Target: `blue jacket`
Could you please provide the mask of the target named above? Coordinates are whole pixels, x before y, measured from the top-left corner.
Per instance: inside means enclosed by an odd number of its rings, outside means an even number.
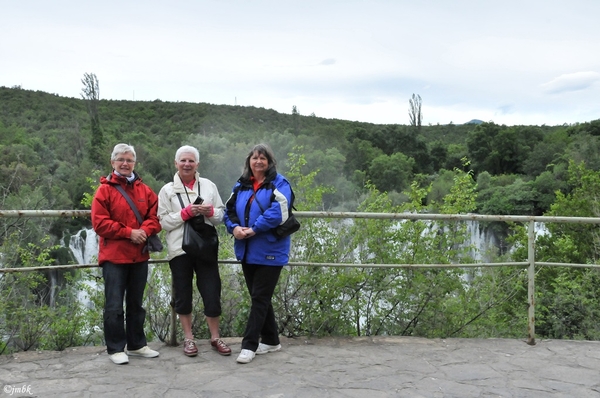
[[[237,260],[248,264],[278,266],[283,266],[288,263],[291,240],[290,236],[278,240],[271,230],[286,221],[289,216],[289,209],[291,201],[291,187],[288,181],[280,174],[274,172],[272,176],[267,176],[261,186],[254,193],[252,183],[241,179],[234,185],[231,197],[227,200],[224,222],[230,234],[236,226],[250,227],[255,231],[256,235],[250,238],[242,240],[235,240],[234,249]]]

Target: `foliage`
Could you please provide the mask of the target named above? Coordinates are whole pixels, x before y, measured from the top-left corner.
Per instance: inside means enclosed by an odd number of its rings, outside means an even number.
[[[163,264],[149,267],[149,273],[148,280],[144,294],[144,307],[146,311],[146,335],[148,340],[154,340],[155,338],[163,342],[168,341],[171,332],[172,316],[172,293],[171,273],[169,267]]]
[[[409,157],[399,152],[390,156],[386,155],[380,155],[373,160],[367,174],[370,180],[380,189],[384,191],[403,191],[409,186],[413,176],[413,170],[415,163],[414,159]]]
[[[542,140],[543,134],[540,128],[516,126],[511,127],[495,125],[494,122],[478,124],[470,134],[467,140],[467,145],[469,152],[469,158],[473,160],[475,170],[478,172],[488,171],[491,175],[504,174],[519,174],[523,172],[523,165],[532,149],[538,142]]]
[[[305,334],[328,335],[358,335],[395,334],[442,337],[465,333],[481,336],[486,334],[486,328],[480,327],[499,313],[491,311],[510,298],[494,300],[492,291],[500,290],[492,273],[483,273],[470,283],[465,283],[466,271],[459,268],[442,269],[424,268],[371,268],[360,264],[449,264],[457,262],[468,262],[473,248],[465,244],[468,237],[466,226],[449,223],[433,224],[421,221],[403,222],[384,220],[357,219],[352,222],[329,222],[313,220],[299,233],[297,242],[304,261],[354,263],[354,267],[293,267],[283,274],[277,293],[277,312],[282,333],[292,336]],[[411,201],[399,207],[394,206],[387,195],[377,190],[373,184],[367,184],[368,193],[358,211],[392,214],[400,212],[422,212],[427,210],[423,203],[431,188],[421,188],[414,182],[407,194]],[[471,173],[455,170],[453,186],[439,205],[440,211],[450,213],[473,211],[475,207],[475,185]],[[306,193],[312,199],[318,196],[317,192]],[[486,297],[480,297],[481,290],[489,290]]]
[[[333,282],[327,270],[313,267],[289,267],[282,272],[275,294],[275,310],[278,317],[281,332],[289,336],[315,333],[319,334],[324,330],[335,331],[335,312],[323,310],[334,307],[328,307],[318,295],[321,288],[314,285],[326,285]],[[324,220],[314,219],[301,219],[302,226],[299,232],[292,235],[292,250],[290,254],[290,261],[320,262],[331,261],[343,258],[343,253],[337,253],[342,246],[338,235],[328,225]],[[303,148],[299,147],[289,154],[290,171],[286,175],[293,187],[296,197],[295,206],[299,211],[318,208],[322,203],[322,199],[325,194],[331,192],[332,188],[315,184],[317,171],[306,172],[307,162],[305,156],[301,154]]]
[[[100,184],[100,172],[101,171],[97,170],[93,172],[93,177],[86,177],[86,181],[89,185],[91,187],[91,191],[85,192],[83,193],[83,197],[80,203],[86,208],[91,208],[91,207],[95,192]]]
[[[600,207],[599,203],[600,193],[600,172],[587,168],[585,164],[571,161],[569,165],[568,193],[557,192],[555,201],[547,215],[552,216],[587,217],[600,217]],[[570,240],[577,243],[577,250],[569,256],[572,262],[583,263],[597,263],[598,259],[599,236],[597,226],[590,224],[564,224],[552,223],[548,227],[551,234],[554,239]]]
[[[393,197],[408,188],[414,176],[420,174],[432,176],[444,169],[462,168],[461,157],[472,158],[476,175],[486,171],[495,176],[504,173],[528,176],[527,182],[554,165],[583,152],[584,144],[597,138],[594,122],[571,126],[498,126],[493,123],[425,126],[418,129],[400,125],[378,125],[301,115],[297,108],[289,115],[261,108],[157,101],[116,101],[100,99],[99,80],[95,74],[85,73],[83,80],[82,98],[64,98],[54,95],[15,88],[0,87],[0,177],[3,198],[15,194],[24,186],[39,187],[41,178],[50,182],[46,191],[61,195],[60,201],[51,201],[50,206],[56,209],[83,208],[81,202],[90,187],[85,178],[96,177],[94,173],[106,174],[110,171],[109,150],[116,142],[128,142],[135,146],[138,156],[137,169],[146,183],[157,190],[171,179],[174,171],[173,158],[176,149],[183,144],[195,145],[201,152],[201,172],[217,184],[223,197],[229,197],[230,188],[240,175],[240,160],[256,142],[266,142],[272,146],[278,159],[282,159],[280,170],[287,173],[286,154],[296,147],[302,147],[309,171],[320,170],[316,183],[332,185],[336,191],[323,196],[326,209],[355,210],[368,180]],[[539,200],[533,208],[537,212],[547,211],[548,200]],[[402,177],[391,176],[386,166],[396,167]],[[76,220],[65,227],[76,229],[84,222]],[[589,150],[584,158],[594,161]]]
[[[300,210],[463,213],[583,216],[597,216],[600,120],[568,126],[500,126],[490,122],[479,125],[457,124],[422,126],[380,125],[304,116],[294,106],[291,116],[262,108],[178,102],[109,101],[100,99],[97,79],[92,79],[93,95],[86,100],[0,86],[0,208],[5,209],[86,209],[100,176],[110,172],[109,150],[117,141],[134,144],[138,156],[137,171],[155,191],[173,178],[175,149],[184,144],[195,145],[201,152],[200,172],[215,182],[225,200],[241,172],[241,161],[256,142],[270,143],[279,162],[278,169],[294,184]],[[276,292],[277,314],[282,333],[292,336],[303,334],[334,335],[407,334],[427,336],[518,336],[526,320],[526,279],[523,268],[484,268],[476,272],[458,268],[368,268],[367,264],[466,263],[474,254],[466,239],[469,232],[465,223],[377,220],[302,219],[303,228],[293,236],[292,261],[353,264],[353,267],[287,267]],[[0,279],[0,334],[0,351],[37,348],[60,349],[73,344],[96,344],[102,341],[102,285],[96,269],[71,272],[7,273]],[[539,332],[545,337],[596,338],[598,333],[592,321],[598,317],[594,300],[597,271],[544,268],[538,271]],[[1,218],[0,223],[0,267],[28,267],[73,261],[62,245],[63,237],[90,224],[87,219]],[[592,225],[549,225],[550,234],[538,237],[536,248],[542,261],[597,262],[598,237]],[[221,268],[223,283],[222,335],[241,335],[250,305],[244,282],[236,263]],[[146,296],[149,315],[147,330],[150,337],[163,340],[169,333],[169,270],[163,264],[152,268]],[[233,259],[232,238],[220,227],[220,258]],[[505,243],[522,242],[522,229],[496,228]],[[200,337],[208,335],[203,317],[194,317],[194,331]],[[508,258],[507,254],[489,253],[498,258]],[[517,247],[514,258],[524,255]],[[75,299],[84,291],[86,300]],[[195,308],[202,307],[197,295]]]
[[[600,271],[596,268],[543,267],[536,272],[536,334],[547,338],[600,339],[600,331],[597,320],[600,315],[598,288],[600,281]],[[588,264],[597,264],[598,260],[597,256],[600,239],[596,225],[584,224],[547,223],[548,233],[540,234],[536,237],[536,260],[542,262],[552,262]],[[568,194],[557,191],[556,200],[549,211],[544,215],[553,216],[584,217],[599,217],[598,199],[600,192],[600,173],[587,168],[584,163],[578,163],[571,161],[569,165]],[[521,242],[520,248],[515,253],[516,262],[526,258],[526,238],[523,228],[514,240]]]
[[[3,338],[2,350],[22,350],[39,349],[62,350],[67,347],[99,342],[90,331],[98,327],[96,323],[90,324],[86,309],[80,304],[77,293],[84,287],[76,280],[81,280],[65,272],[47,271],[49,272],[19,272],[5,274],[2,280],[2,315],[1,330]],[[58,247],[43,247],[45,242],[41,241],[42,247],[30,243],[26,249],[18,249],[18,256],[23,267],[52,265],[51,251]]]

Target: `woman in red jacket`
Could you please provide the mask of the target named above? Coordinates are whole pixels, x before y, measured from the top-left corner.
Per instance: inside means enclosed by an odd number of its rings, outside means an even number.
[[[92,225],[99,238],[99,247],[98,262],[102,269],[105,288],[104,331],[108,354],[115,364],[128,364],[128,356],[156,357],[160,354],[148,347],[144,331],[145,311],[142,305],[147,278],[149,254],[146,245],[147,238],[159,232],[161,228],[157,215],[158,197],[140,178],[134,171],[136,156],[134,148],[126,144],[116,144],[111,156],[112,173],[107,177],[101,177],[100,184],[92,203]],[[115,186],[120,186],[131,199],[137,208],[143,220],[141,226],[127,200]],[[126,303],[125,315],[122,307],[124,298]],[[127,344],[127,354],[124,352]]]

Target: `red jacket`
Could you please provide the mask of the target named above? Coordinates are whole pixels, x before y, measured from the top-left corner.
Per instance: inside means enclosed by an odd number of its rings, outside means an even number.
[[[149,259],[149,252],[142,253],[145,244],[133,244],[130,239],[132,229],[138,229],[140,226],[133,211],[124,197],[113,185],[120,184],[132,199],[144,221],[141,226],[148,236],[158,233],[161,229],[157,215],[158,197],[147,185],[143,183],[137,174],[135,180],[130,183],[125,178],[112,173],[110,180],[103,176],[100,180],[100,185],[96,192],[92,203],[91,212],[92,227],[100,238],[99,243],[98,264],[101,265],[107,261],[118,264],[128,264],[141,262]]]

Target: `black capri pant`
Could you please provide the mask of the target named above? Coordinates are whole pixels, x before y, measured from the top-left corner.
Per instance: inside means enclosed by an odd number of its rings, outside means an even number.
[[[175,311],[179,314],[186,315],[192,313],[192,305],[193,291],[192,283],[195,272],[196,278],[196,285],[203,301],[204,309],[204,315],[208,317],[217,317],[221,315],[221,305],[220,301],[221,293],[221,281],[217,259],[211,260],[201,260],[194,258],[187,254],[175,257],[169,261],[172,277],[175,301]]]

